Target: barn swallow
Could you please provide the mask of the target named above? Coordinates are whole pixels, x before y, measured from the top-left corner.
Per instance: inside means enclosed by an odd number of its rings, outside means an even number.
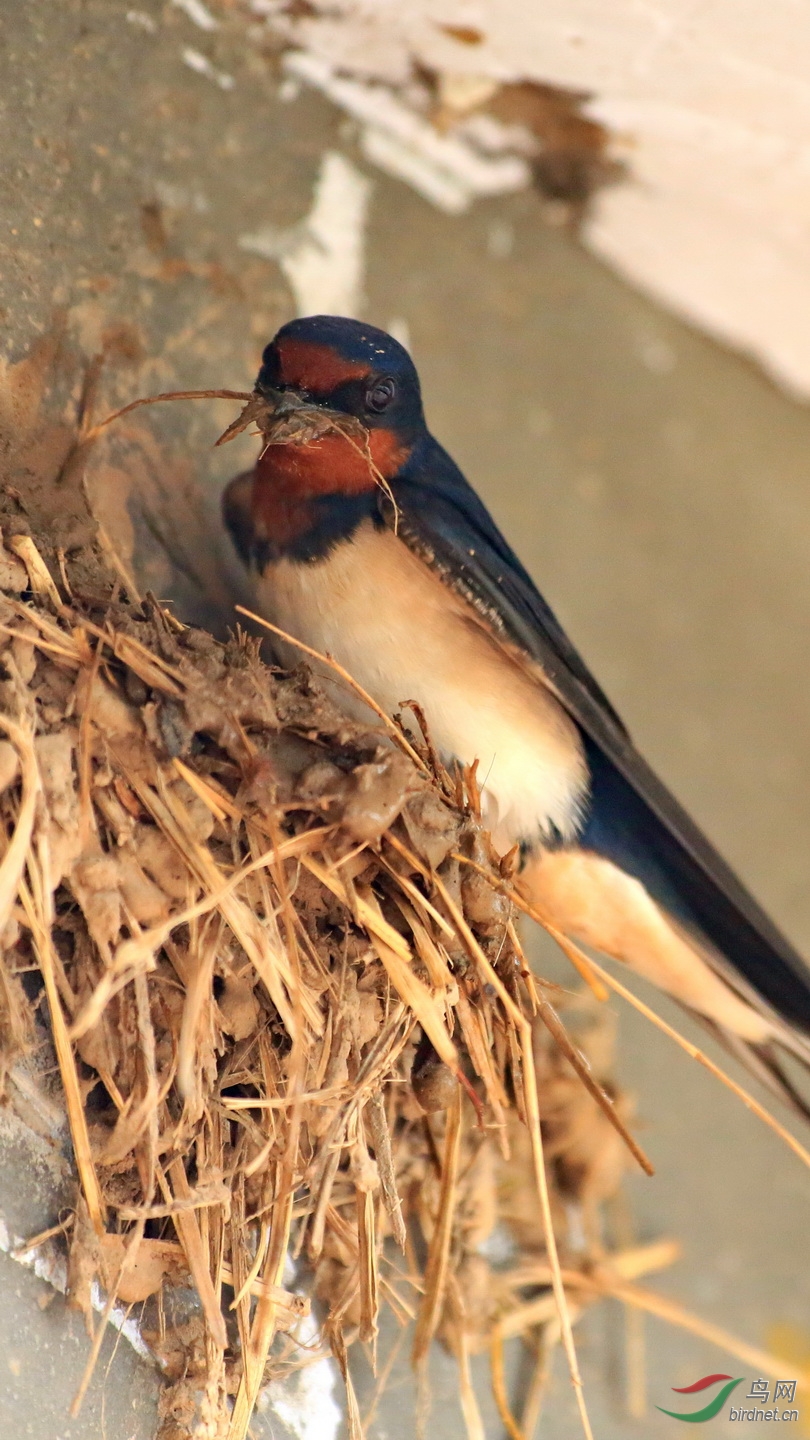
[[[254,394],[279,417],[254,468],[231,481],[224,498],[224,519],[243,561],[256,571],[257,605],[267,619],[316,650],[333,656],[390,715],[411,698],[421,703],[435,746],[446,762],[478,763],[484,817],[501,854],[519,844],[523,860],[520,887],[563,933],[631,966],[699,1016],[776,1091],[810,1114],[783,1067],[783,1051],[810,1065],[810,970],[638,752],[624,725],[464,475],[427,429],[417,372],[407,350],[383,331],[347,318],[315,316],[285,324],[265,350]]]

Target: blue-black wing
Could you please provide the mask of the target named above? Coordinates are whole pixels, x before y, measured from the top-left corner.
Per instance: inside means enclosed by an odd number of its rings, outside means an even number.
[[[394,484],[399,533],[450,585],[465,592],[496,633],[538,665],[581,730],[591,773],[590,807],[578,843],[610,859],[643,882],[655,899],[689,927],[695,929],[738,975],[788,1021],[810,1031],[810,969],[634,747],[626,728],[482,503],[449,456],[431,437],[422,442]]]

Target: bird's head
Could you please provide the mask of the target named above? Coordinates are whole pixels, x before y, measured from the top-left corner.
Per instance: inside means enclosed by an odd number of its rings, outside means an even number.
[[[295,320],[282,327],[265,350],[255,389],[257,395],[270,401],[278,424],[286,426],[279,436],[282,441],[293,417],[301,422],[302,435],[297,446],[307,439],[306,417],[310,417],[312,446],[318,446],[330,432],[323,423],[332,420],[367,451],[376,468],[385,479],[394,478],[425,426],[419,381],[415,366],[403,346],[382,330],[345,317],[315,316]],[[329,446],[336,456],[344,450],[344,465],[348,465],[350,448]],[[272,444],[277,444],[271,423],[267,433]]]

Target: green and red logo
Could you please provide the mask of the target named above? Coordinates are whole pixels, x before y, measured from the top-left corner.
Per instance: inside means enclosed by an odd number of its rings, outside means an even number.
[[[700,1409],[689,1412],[678,1412],[656,1406],[659,1411],[673,1418],[690,1423],[702,1423],[710,1420],[718,1414],[737,1385],[741,1384],[744,1377],[734,1378],[725,1374],[714,1373],[703,1377],[688,1387],[672,1387],[674,1393],[688,1395],[699,1394],[722,1382],[726,1382],[718,1392]]]

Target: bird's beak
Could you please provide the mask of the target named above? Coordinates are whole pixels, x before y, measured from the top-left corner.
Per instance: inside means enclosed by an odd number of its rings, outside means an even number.
[[[257,425],[267,445],[286,444],[306,445],[329,434],[341,433],[356,442],[365,443],[367,436],[366,427],[353,416],[314,402],[311,398],[291,389],[278,390],[265,386],[257,387],[240,415],[226,430],[216,443],[221,444],[229,441],[253,423]]]
[[[275,389],[271,387],[257,385],[253,395],[265,402],[268,408],[268,413],[275,418],[285,419],[294,414],[317,408],[312,401],[299,392],[289,389]]]
[[[330,434],[341,433],[355,440],[366,438],[367,431],[360,421],[343,411],[333,409],[291,389],[275,390],[268,386],[256,389],[255,396],[264,413],[255,416],[267,444],[295,444],[304,445]]]

